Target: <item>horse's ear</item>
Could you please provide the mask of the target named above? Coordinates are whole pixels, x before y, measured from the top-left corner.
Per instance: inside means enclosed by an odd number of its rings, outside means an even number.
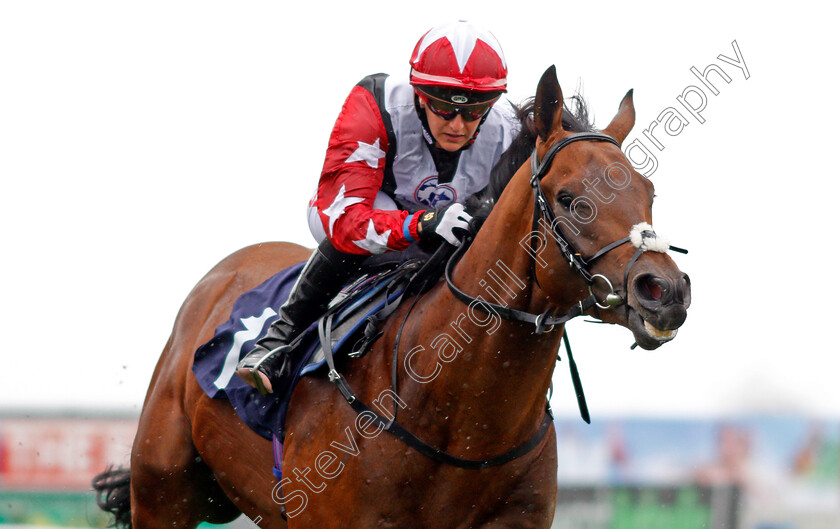
[[[557,79],[555,66],[553,64],[545,71],[540,80],[537,88],[535,100],[535,109],[534,118],[536,129],[540,138],[545,141],[548,137],[558,116],[562,112],[563,102],[563,98],[561,89]]]
[[[614,138],[621,144],[625,139],[634,125],[635,121],[635,111],[633,101],[633,89],[630,89],[620,103],[618,112],[611,122],[602,132]]]

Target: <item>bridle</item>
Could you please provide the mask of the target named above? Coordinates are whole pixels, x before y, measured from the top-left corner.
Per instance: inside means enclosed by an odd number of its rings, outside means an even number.
[[[668,245],[666,249],[656,248],[646,242],[657,239],[656,235],[648,225],[641,223],[631,228],[629,235],[604,246],[587,259],[583,256],[557,226],[557,218],[540,184],[542,179],[548,172],[554,158],[563,148],[576,141],[593,141],[610,143],[620,147],[619,141],[603,133],[584,132],[571,134],[552,144],[540,162],[536,147],[530,159],[531,175],[529,182],[534,192],[534,209],[531,234],[537,233],[541,224],[546,224],[563,257],[588,285],[589,296],[580,300],[561,316],[553,316],[554,309],[550,308],[542,314],[535,314],[501,305],[471,296],[458,288],[452,280],[452,270],[470,245],[466,241],[452,254],[445,268],[445,279],[450,290],[456,298],[468,305],[484,312],[497,314],[501,318],[534,324],[536,335],[552,331],[555,325],[561,325],[595,307],[607,310],[628,302],[628,281],[630,270],[642,254],[647,250],[662,251],[669,249],[682,253],[688,253],[683,249]],[[593,274],[589,269],[595,261],[609,252],[631,241],[637,249],[625,267],[623,295],[616,293],[611,281],[603,274]],[[582,418],[589,424],[589,415],[577,367],[574,360],[565,328],[562,336],[569,361],[570,372]],[[609,289],[602,305],[592,289],[598,279],[604,280]],[[531,275],[537,283],[535,238],[532,234],[529,241],[531,250],[530,268]]]
[[[642,232],[636,253],[627,266],[625,273],[625,298],[617,294],[608,278],[600,274],[592,274],[589,268],[594,261],[613,249],[631,241],[631,237],[626,237],[605,246],[588,259],[583,258],[566,236],[556,229],[552,229],[559,248],[564,257],[583,278],[589,287],[590,295],[581,300],[562,316],[551,316],[551,309],[542,314],[534,314],[491,303],[471,296],[457,288],[452,281],[452,270],[470,244],[466,241],[451,255],[445,267],[445,278],[448,286],[457,299],[486,313],[495,313],[504,318],[534,324],[538,334],[551,331],[554,327],[582,314],[594,306],[609,308],[626,302],[626,284],[630,269],[641,254],[648,249],[644,241],[655,236],[652,231]],[[502,465],[528,453],[540,444],[554,422],[549,406],[537,429],[528,440],[502,454],[480,460],[468,459],[454,456],[423,441],[396,421],[396,403],[393,416],[389,418],[372,409],[359,399],[346,380],[336,369],[330,332],[335,307],[319,321],[319,333],[329,370],[328,377],[357,414],[366,414],[377,426],[393,435],[425,456],[440,462],[466,469],[481,469]],[[556,217],[540,185],[540,181],[547,173],[553,159],[562,148],[576,141],[603,141],[619,146],[618,142],[610,136],[599,133],[577,133],[567,136],[551,146],[540,163],[535,150],[531,158],[531,185],[534,191],[534,207],[533,230],[538,229],[541,219],[553,227],[556,223]],[[563,336],[569,360],[570,369],[582,417],[588,423],[589,417],[580,380],[565,331]],[[591,287],[599,277],[606,282],[610,291],[601,306]],[[396,395],[396,370],[400,335],[413,305],[406,313],[395,340],[392,387]],[[531,265],[535,280],[536,253],[534,250]],[[408,285],[403,292],[412,290]],[[686,252],[671,246],[676,251]]]
[[[532,224],[532,234],[538,231],[541,224],[547,224],[562,255],[572,268],[578,272],[588,286],[589,296],[580,300],[563,315],[552,317],[553,308],[541,314],[534,314],[481,300],[471,296],[456,287],[452,280],[452,270],[469,245],[463,243],[451,257],[445,269],[446,282],[456,298],[485,312],[493,312],[506,319],[535,324],[535,333],[540,334],[551,331],[555,327],[583,314],[592,307],[607,309],[626,303],[629,272],[642,253],[651,249],[644,241],[657,237],[652,230],[641,231],[641,242],[625,268],[623,295],[616,293],[611,281],[602,274],[593,274],[589,269],[595,261],[609,252],[631,241],[631,236],[624,237],[604,246],[589,258],[585,258],[559,228],[557,218],[540,184],[542,179],[548,172],[554,158],[563,148],[576,141],[594,141],[610,143],[619,147],[619,142],[607,134],[592,132],[583,132],[568,135],[552,145],[540,161],[535,147],[530,159],[531,175],[529,182],[534,192],[534,210]],[[610,288],[602,304],[592,291],[593,286],[599,278]],[[537,282],[535,236],[530,236],[530,262],[531,274]],[[669,245],[669,249],[682,253],[688,253],[683,249]]]

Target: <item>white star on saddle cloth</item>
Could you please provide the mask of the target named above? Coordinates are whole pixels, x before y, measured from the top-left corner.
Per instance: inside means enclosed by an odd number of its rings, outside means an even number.
[[[323,210],[323,214],[327,215],[330,219],[329,224],[329,232],[331,237],[333,234],[333,228],[334,224],[339,217],[344,214],[346,209],[350,206],[364,201],[364,198],[360,197],[345,197],[345,186],[343,183],[332,204],[327,208]]]
[[[358,161],[363,161],[373,168],[378,168],[379,159],[385,156],[386,153],[379,148],[380,140],[378,137],[371,145],[358,140],[358,148],[344,161],[347,163]]]
[[[387,244],[391,232],[390,228],[381,234],[377,233],[375,227],[373,220],[369,219],[366,236],[364,240],[353,241],[353,243],[363,249],[368,251],[372,254],[377,255],[385,252],[388,248]]]

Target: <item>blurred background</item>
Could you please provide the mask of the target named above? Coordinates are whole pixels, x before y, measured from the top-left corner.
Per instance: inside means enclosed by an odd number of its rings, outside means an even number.
[[[557,419],[559,492],[554,528],[672,529],[676,528],[837,529],[840,515],[840,422],[789,416],[752,416],[727,419],[595,419],[590,426],[573,418]],[[126,464],[136,425],[136,418],[128,414],[69,413],[41,414],[1,414],[0,426],[0,524],[47,526],[104,527],[109,519],[96,508],[90,488],[91,477],[111,464]],[[243,516],[230,527],[256,527]]]
[[[425,2],[421,4],[192,1],[148,2],[12,0],[0,3],[0,327],[0,525],[103,527],[106,521],[93,502],[89,479],[110,464],[126,463],[148,381],[183,298],[208,269],[234,250],[262,241],[287,240],[313,247],[303,213],[315,189],[331,127],[351,86],[367,74],[383,71],[405,77],[415,41],[431,26],[462,17],[488,26],[502,44],[509,64],[509,98],[516,103],[532,95],[543,70],[555,63],[566,97],[580,88],[599,126],[608,124],[625,92],[633,87],[637,124],[625,146],[636,139],[656,162],[654,228],[691,253],[675,260],[692,278],[693,304],[676,340],[653,352],[630,350],[630,331],[576,321],[568,327],[594,421],[581,423],[565,365],[556,370],[552,403],[557,419],[560,488],[555,528],[819,529],[840,527],[840,404],[835,323],[840,313],[830,298],[837,266],[832,247],[839,186],[832,155],[836,133],[838,75],[830,50],[839,49],[834,20],[820,2],[776,3],[718,1],[690,4],[645,0],[634,2]],[[684,114],[688,124],[677,134],[656,133],[661,149],[642,132],[671,108]],[[691,86],[706,93],[701,123],[676,100]],[[729,77],[710,74],[716,95],[691,72],[715,64]],[[736,44],[746,66],[742,70],[720,58],[736,59]]]

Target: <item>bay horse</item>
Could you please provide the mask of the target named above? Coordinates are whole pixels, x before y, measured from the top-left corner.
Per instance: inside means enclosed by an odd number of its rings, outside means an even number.
[[[551,526],[555,507],[557,459],[553,421],[546,419],[546,399],[566,318],[583,313],[630,329],[640,347],[651,350],[671,339],[686,316],[691,294],[688,279],[667,254],[644,246],[654,240],[649,228],[631,242],[631,227],[652,222],[653,183],[631,169],[620,147],[636,120],[631,91],[625,96],[613,121],[599,134],[565,107],[553,65],[539,81],[532,115],[500,165],[514,167],[496,187],[505,188],[473,240],[443,280],[390,315],[372,349],[364,357],[348,362],[338,377],[352,388],[358,401],[397,411],[399,424],[433,449],[451,458],[487,462],[520,446],[515,458],[465,468],[425,454],[386,432],[370,415],[358,414],[329,378],[303,377],[293,392],[286,424],[282,487],[272,472],[272,444],[249,429],[225,400],[208,398],[191,372],[194,353],[228,317],[235,299],[283,268],[307,259],[311,250],[289,243],[266,243],[245,248],[224,259],[199,282],[185,300],[151,380],[131,454],[130,468],[107,471],[93,485],[106,498],[99,503],[115,513],[118,523],[138,529],[170,527],[194,528],[199,522],[225,523],[244,513],[262,527],[297,528],[499,528]],[[391,391],[393,369],[399,391]],[[390,356],[399,338],[398,356]]]

